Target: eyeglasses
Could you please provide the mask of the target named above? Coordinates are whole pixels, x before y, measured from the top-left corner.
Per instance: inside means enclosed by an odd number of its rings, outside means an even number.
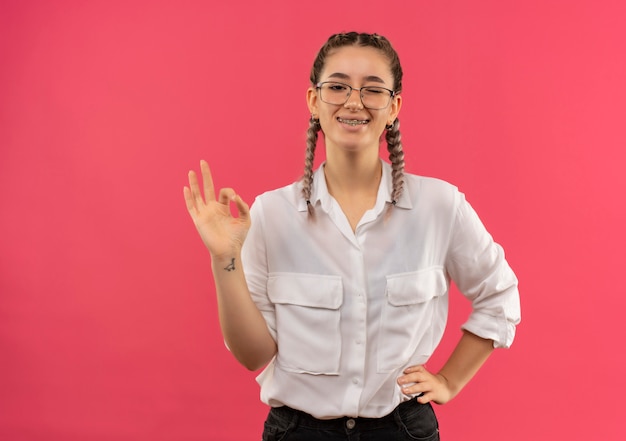
[[[346,84],[338,82],[321,82],[316,84],[316,87],[319,91],[319,96],[322,101],[329,104],[338,105],[343,105],[347,102],[351,95],[352,91],[356,91],[360,92],[360,98],[364,107],[373,110],[379,110],[388,107],[392,98],[398,94],[394,91],[386,88],[375,86],[367,86],[359,88],[354,88]]]

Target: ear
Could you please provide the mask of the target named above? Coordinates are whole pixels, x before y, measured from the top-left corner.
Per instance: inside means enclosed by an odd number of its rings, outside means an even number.
[[[313,87],[308,87],[306,95],[307,103],[309,110],[310,113],[315,115],[319,114],[318,107],[318,96],[317,91],[318,90]]]
[[[396,95],[392,100],[390,107],[390,112],[388,121],[394,122],[393,121],[397,118],[399,113],[402,106],[402,96],[400,95]]]

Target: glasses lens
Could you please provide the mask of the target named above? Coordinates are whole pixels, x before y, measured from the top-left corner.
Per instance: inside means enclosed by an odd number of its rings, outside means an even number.
[[[377,87],[365,87],[361,89],[362,102],[364,106],[371,109],[382,109],[387,107],[390,101],[391,95],[388,89]]]
[[[349,96],[351,90],[350,86],[342,83],[330,82],[324,82],[319,87],[321,100],[327,103],[337,105],[341,105],[345,104]],[[391,98],[391,94],[389,90],[379,87],[368,87],[362,87],[360,92],[363,106],[370,109],[384,109],[389,105]]]
[[[350,87],[344,84],[340,83],[329,82],[321,83],[320,92],[320,96],[323,101],[330,104],[343,105],[346,101],[350,92]]]

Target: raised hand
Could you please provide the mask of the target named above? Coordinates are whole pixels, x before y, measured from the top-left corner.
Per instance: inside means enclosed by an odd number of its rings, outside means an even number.
[[[189,187],[184,187],[184,197],[188,211],[204,243],[214,259],[231,259],[240,251],[250,226],[249,207],[235,192],[232,188],[224,188],[219,191],[219,195],[217,200],[210,170],[206,161],[202,160],[200,164],[203,184],[203,193],[201,191],[195,171],[189,171]],[[230,203],[235,203],[238,213],[237,217],[231,216]]]

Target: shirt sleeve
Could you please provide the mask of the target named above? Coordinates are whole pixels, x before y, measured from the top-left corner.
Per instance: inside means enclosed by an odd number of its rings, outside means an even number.
[[[252,206],[250,211],[251,219],[251,226],[249,230],[241,252],[242,260],[242,264],[247,283],[252,299],[262,314],[265,320],[271,335],[276,342],[276,327],[275,308],[267,294],[268,269],[266,240],[264,228],[264,223],[262,203],[260,198],[257,198]]]
[[[461,328],[480,337],[493,340],[495,348],[502,347],[507,348],[512,344],[515,334],[515,329],[521,318],[518,284],[518,280],[506,260],[503,248],[493,240],[474,210],[466,200],[463,194],[457,192],[456,202],[457,208],[446,263],[446,269],[459,289],[472,303],[472,311],[467,321]]]

